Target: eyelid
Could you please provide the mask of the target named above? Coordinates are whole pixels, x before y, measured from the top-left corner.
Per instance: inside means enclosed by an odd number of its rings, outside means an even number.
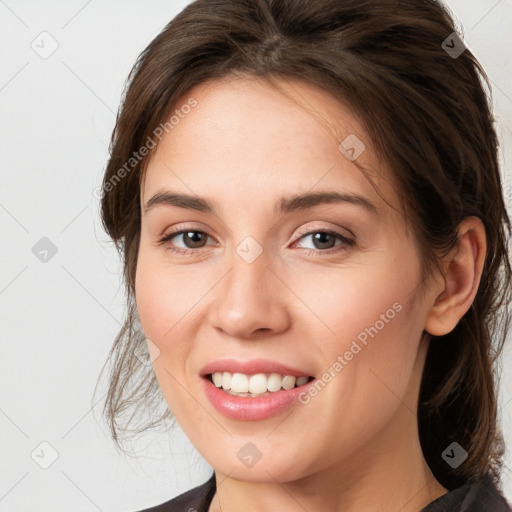
[[[201,227],[201,223],[196,223],[191,226],[186,225],[186,223],[179,223],[174,225],[170,228],[166,227],[156,235],[160,238],[173,234],[184,231],[201,231],[207,233],[209,228],[205,226]]]
[[[353,238],[353,241],[355,241],[356,237],[351,231],[346,228],[343,228],[339,226],[335,228],[326,227],[322,226],[310,226],[308,227],[303,227],[299,228],[298,233],[300,235],[304,235],[322,231],[333,233],[342,237],[346,239]],[[341,233],[337,230],[342,230],[342,229],[350,233],[347,235]]]
[[[168,236],[172,234],[177,234],[184,231],[199,231],[203,232],[207,234],[213,238],[213,236],[209,234],[207,228],[201,228],[198,223],[191,227],[182,224],[178,224],[172,227],[172,231],[167,232],[167,229],[165,229],[157,236],[160,238]],[[312,230],[323,231],[334,231],[333,228],[327,228],[324,226],[311,226],[309,227],[302,227],[298,229],[298,235],[311,234]],[[338,229],[342,229],[349,233],[349,236],[340,234],[342,233],[337,233],[346,238],[351,237],[356,238],[355,234],[347,228],[342,228],[341,226],[337,226],[334,230],[335,231]]]

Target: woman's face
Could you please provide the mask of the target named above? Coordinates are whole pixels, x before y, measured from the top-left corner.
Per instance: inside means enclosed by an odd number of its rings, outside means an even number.
[[[298,80],[280,84],[301,106],[259,79],[232,79],[196,86],[175,105],[180,114],[158,145],[142,184],[142,225],[136,277],[136,301],[143,329],[156,356],[153,367],[169,407],[191,442],[215,470],[241,480],[289,482],[333,466],[355,478],[359,468],[384,458],[401,444],[417,442],[416,405],[426,346],[420,342],[432,296],[420,294],[420,262],[399,210],[398,192],[391,182],[389,170],[376,157],[366,135],[350,111],[317,87]],[[248,374],[286,374],[286,370],[268,362],[287,367],[293,376],[315,377],[298,389],[267,392],[267,398],[235,397],[221,390],[201,374],[224,370]],[[384,196],[383,200],[355,165],[354,159],[368,169]],[[338,200],[320,200],[292,198],[319,193],[338,194]],[[181,229],[186,231],[160,244],[161,239]],[[179,109],[193,97],[197,102],[196,107]],[[229,387],[229,374],[216,377]],[[258,375],[251,385],[268,382]],[[241,365],[263,359],[262,365]],[[244,377],[237,376],[237,385],[246,383]],[[233,366],[220,365],[229,358]]]

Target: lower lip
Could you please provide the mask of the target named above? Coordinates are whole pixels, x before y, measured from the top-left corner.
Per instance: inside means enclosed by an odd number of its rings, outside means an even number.
[[[265,396],[255,398],[234,396],[227,393],[216,387],[207,377],[203,377],[205,394],[217,411],[230,418],[238,420],[254,421],[265,419],[280,413],[289,407],[294,403],[299,401],[298,398],[301,393],[306,392],[308,387],[315,383],[316,379],[314,379],[304,385],[287,390],[283,389]]]

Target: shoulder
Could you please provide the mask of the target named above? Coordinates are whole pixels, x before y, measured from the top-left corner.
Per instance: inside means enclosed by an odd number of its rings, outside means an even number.
[[[477,480],[452,490],[436,499],[420,511],[423,512],[443,512],[447,511],[454,512],[512,512],[509,504],[504,497],[493,481],[489,476],[485,476]]]
[[[150,508],[138,511],[136,512],[172,512],[176,511],[183,512],[207,512],[207,511],[216,489],[215,474],[214,472],[211,477],[204,483],[179,495],[168,501]]]

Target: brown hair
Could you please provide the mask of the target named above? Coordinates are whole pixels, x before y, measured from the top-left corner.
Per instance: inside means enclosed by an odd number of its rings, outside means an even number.
[[[134,287],[141,222],[139,187],[148,157],[139,159],[138,150],[154,137],[155,129],[167,119],[177,100],[198,84],[227,77],[252,76],[267,79],[303,79],[326,90],[352,109],[370,138],[375,151],[390,167],[402,194],[403,210],[414,233],[424,275],[428,276],[457,241],[459,223],[467,216],[479,216],[485,227],[488,247],[480,284],[473,304],[449,335],[431,338],[421,386],[417,413],[420,439],[425,458],[438,481],[450,490],[487,473],[499,484],[504,442],[498,426],[497,401],[497,364],[510,322],[511,267],[507,256],[510,225],[503,197],[497,154],[497,140],[490,104],[490,84],[482,68],[468,48],[457,56],[449,53],[442,41],[448,40],[451,48],[461,43],[452,35],[456,30],[451,15],[441,3],[431,0],[196,0],[175,17],[140,55],[130,74],[111,141],[110,156],[104,176],[101,209],[103,224],[123,258],[129,309],[110,353],[110,383],[104,410],[114,439],[119,442],[118,432],[140,431],[172,416],[166,407],[152,419],[162,398],[152,367],[141,364],[134,354],[145,344],[134,303]],[[468,459],[454,470],[442,459],[441,453],[454,440],[468,452]],[[137,424],[134,414],[144,404],[147,412]]]

